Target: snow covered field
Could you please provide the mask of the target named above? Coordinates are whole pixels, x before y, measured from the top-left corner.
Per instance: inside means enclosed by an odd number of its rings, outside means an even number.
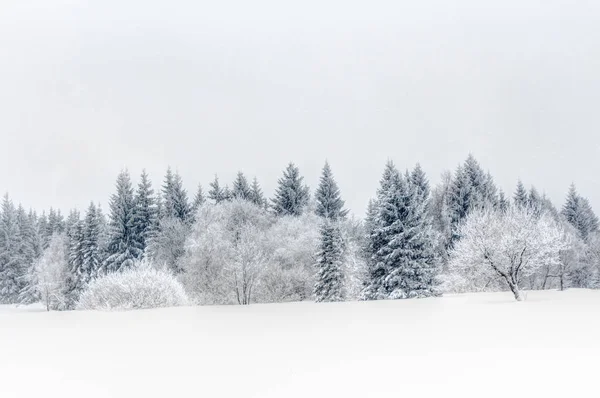
[[[404,397],[408,396],[507,397],[595,396],[599,392],[600,324],[600,291],[570,290],[565,292],[549,291],[528,292],[526,302],[516,302],[510,293],[481,293],[417,300],[322,304],[304,303],[219,307],[193,307],[125,312],[44,312],[38,307],[0,307],[0,397],[278,397]]]

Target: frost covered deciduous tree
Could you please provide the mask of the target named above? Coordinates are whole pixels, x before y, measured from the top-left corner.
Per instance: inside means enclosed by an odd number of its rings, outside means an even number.
[[[319,186],[315,194],[315,198],[317,203],[316,214],[328,220],[336,221],[347,216],[348,210],[344,209],[345,202],[341,199],[341,194],[328,162],[326,162],[323,168]]]
[[[167,217],[160,220],[158,230],[151,239],[146,250],[146,255],[151,259],[153,263],[167,268],[173,273],[177,275],[181,272],[181,267],[179,263],[180,258],[184,255],[186,240],[190,232],[191,226],[187,223],[182,222],[179,218],[173,217]]]
[[[291,215],[292,216],[298,216],[302,214],[310,198],[309,188],[303,183],[303,179],[297,166],[290,162],[284,172],[282,178],[279,179],[274,198],[272,200],[272,207],[276,215],[281,216]]]
[[[501,279],[513,293],[517,300],[523,300],[520,284],[523,278],[533,273],[545,265],[557,265],[560,260],[560,252],[568,248],[568,242],[564,239],[564,235],[556,222],[545,214],[539,217],[535,216],[531,209],[514,206],[502,212],[491,209],[478,210],[470,214],[460,228],[461,239],[455,246],[450,259],[450,270],[465,283],[471,283],[486,276],[494,276]]]
[[[64,234],[54,234],[50,239],[48,248],[44,250],[42,257],[35,263],[35,288],[47,310],[59,310],[67,308],[67,297],[65,294],[67,288],[66,283],[70,272],[67,257],[67,242]]]

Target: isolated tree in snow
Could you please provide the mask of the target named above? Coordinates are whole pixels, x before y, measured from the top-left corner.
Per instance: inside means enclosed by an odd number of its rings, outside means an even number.
[[[298,216],[302,214],[310,198],[309,189],[303,182],[303,178],[300,174],[299,169],[291,162],[284,171],[283,177],[279,179],[274,198],[272,200],[272,207],[276,215],[281,216],[289,215]]]
[[[344,301],[344,243],[338,226],[333,222],[329,221],[325,221],[322,226],[320,232],[321,238],[316,267],[316,279],[314,293],[316,302],[331,301]]]
[[[212,200],[215,204],[218,204],[224,201],[225,199],[224,191],[219,182],[218,176],[215,175],[215,179],[210,184],[210,189],[208,193],[208,198]]]
[[[139,241],[142,250],[145,250],[146,246],[156,230],[158,214],[155,201],[154,192],[152,185],[145,170],[141,174],[140,180],[135,197],[135,207],[133,219],[136,237]]]
[[[252,191],[247,179],[244,174],[240,171],[238,172],[235,180],[234,180],[232,192],[232,197],[236,199],[246,200],[250,200],[252,195]]]
[[[328,162],[326,162],[323,168],[322,173],[317,191],[315,193],[315,198],[317,203],[316,214],[328,220],[336,221],[347,216],[348,210],[344,209],[344,202],[341,198],[341,194]]]
[[[568,245],[561,230],[556,222],[545,214],[538,218],[529,207],[512,206],[504,212],[487,209],[472,212],[460,229],[461,239],[455,246],[451,256],[450,265],[451,270],[467,280],[479,278],[483,275],[494,275],[504,281],[519,301],[523,299],[520,284],[523,278],[535,272],[544,265],[556,265],[560,260],[560,251],[566,249]]]
[[[118,175],[116,186],[117,192],[111,196],[110,205],[109,239],[108,244],[108,257],[104,262],[102,267],[104,272],[114,272],[132,266],[133,262],[141,257],[143,253],[142,248],[142,243],[136,229],[135,222],[135,203],[133,189],[128,171],[123,171]]]

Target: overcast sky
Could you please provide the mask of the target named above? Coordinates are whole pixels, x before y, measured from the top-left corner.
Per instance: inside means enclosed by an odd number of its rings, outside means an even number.
[[[218,1],[134,1],[0,0],[0,189],[9,192],[15,201],[40,209],[52,205],[65,210],[99,200],[106,207],[118,171],[126,166],[135,177],[146,167],[157,187],[168,164],[179,170],[191,195],[200,181],[206,188],[216,172],[227,183],[242,169],[250,178],[256,175],[269,196],[288,161],[297,163],[313,191],[325,159],[329,160],[349,207],[360,216],[377,187],[385,161],[392,158],[402,170],[420,162],[434,184],[445,169],[454,169],[471,151],[502,189],[512,192],[518,178],[546,193],[560,206],[572,181],[600,213],[600,1],[537,0],[377,1],[305,1],[295,2],[252,0]]]

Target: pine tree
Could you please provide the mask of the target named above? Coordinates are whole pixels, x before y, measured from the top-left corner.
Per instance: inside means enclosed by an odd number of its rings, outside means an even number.
[[[348,212],[344,207],[345,202],[341,198],[340,191],[334,178],[329,164],[327,161],[323,168],[319,186],[315,194],[317,204],[316,213],[319,216],[329,220],[336,221],[345,218]]]
[[[50,238],[47,234],[48,230],[48,219],[44,211],[42,214],[39,218],[37,224],[37,229],[42,241],[43,247],[44,250],[48,248]]]
[[[232,193],[228,185],[225,185],[224,189],[223,190],[223,201],[230,201],[234,198],[233,197]]]
[[[339,227],[327,219],[320,229],[320,234],[321,238],[319,251],[317,257],[317,264],[316,281],[314,289],[315,299],[318,302],[343,301],[345,297],[344,296],[343,284],[344,280],[343,267],[344,245]]]
[[[140,242],[142,251],[146,249],[149,240],[156,230],[158,216],[155,202],[154,191],[145,169],[142,173],[135,197],[135,207],[134,218],[135,232],[137,235],[136,239]]]
[[[203,204],[204,204],[205,200],[203,189],[201,184],[199,184],[195,195],[193,200],[192,207],[192,208],[194,215]]]
[[[220,185],[219,181],[218,176],[215,175],[215,177],[214,181],[210,183],[210,189],[208,193],[208,198],[213,201],[214,201],[215,204],[219,204],[225,200],[223,188]]]
[[[425,201],[430,195],[430,189],[429,182],[424,171],[422,170],[421,165],[417,163],[410,176],[410,180],[415,187],[417,187],[417,191]]]
[[[410,176],[403,178],[391,162],[386,167],[378,192],[376,221],[371,236],[372,259],[369,263],[369,281],[363,294],[364,299],[427,297],[438,294],[436,284],[437,270],[430,221],[426,213],[426,207],[419,187],[412,183]]]
[[[186,190],[183,187],[182,177],[177,173],[173,173],[170,167],[168,168],[163,187],[163,195],[165,216],[177,218],[183,222],[189,222],[192,212],[191,206],[190,206]]]
[[[264,196],[261,188],[256,177],[255,177],[252,182],[250,199],[253,203],[262,208],[267,208],[268,204]]]
[[[82,255],[82,271],[83,283],[87,284],[92,279],[98,276],[103,260],[103,255],[101,245],[102,226],[101,215],[93,202],[89,206],[86,216],[83,228],[83,239],[81,247]]]
[[[36,263],[42,255],[44,250],[42,237],[39,231],[38,219],[35,212],[31,210],[27,216],[27,222],[20,226],[21,231],[27,231],[21,234],[23,238],[23,243],[29,246],[28,251],[30,250],[31,258],[26,261],[27,265],[26,273],[24,276],[24,285],[20,292],[18,302],[22,304],[29,304],[39,302],[41,298],[40,294],[37,288],[37,274],[35,270]]]
[[[500,211],[505,212],[508,208],[510,206],[510,202],[509,201],[506,197],[503,191],[501,190],[499,193],[498,206],[497,206]]]
[[[587,199],[579,195],[574,184],[571,184],[566,201],[561,212],[561,213],[566,220],[577,229],[582,239],[586,241],[591,234],[599,231],[599,223],[598,218],[593,211]]]
[[[118,271],[132,266],[135,260],[140,259],[143,253],[142,245],[137,234],[134,221],[135,205],[133,190],[129,174],[127,171],[123,171],[118,176],[116,185],[117,189],[116,193],[112,195],[110,202],[110,222],[109,226],[110,234],[108,245],[108,256],[103,265],[103,271],[108,272]]]
[[[276,191],[275,196],[272,200],[272,207],[276,215],[281,216],[291,215],[292,216],[298,216],[302,214],[310,198],[309,188],[303,184],[303,178],[300,174],[299,169],[291,162],[284,172],[283,177],[279,179]]]
[[[522,208],[526,207],[528,204],[528,195],[526,190],[521,180],[518,180],[517,186],[513,199],[515,206]]]
[[[232,197],[236,199],[247,200],[251,200],[252,195],[252,191],[250,186],[244,174],[240,171],[237,175],[235,180],[234,180],[232,192]]]
[[[397,203],[392,202],[397,199],[398,186],[401,184],[401,176],[393,163],[389,160],[384,170],[377,193],[377,199],[370,202],[369,217],[367,226],[368,238],[368,246],[367,277],[365,281],[365,287],[362,293],[362,298],[366,300],[374,300],[387,298],[387,293],[384,283],[389,271],[385,259],[387,246],[391,238],[391,227],[395,221],[388,217],[387,207],[399,207]]]
[[[68,245],[68,260],[67,258],[69,273],[68,271],[63,293],[66,301],[64,305],[66,309],[73,309],[78,300],[79,296],[84,288],[88,281],[86,272],[84,268],[84,252],[85,230],[85,221],[79,220],[71,226],[67,243]]]
[[[7,193],[2,201],[2,213],[0,219],[0,302],[6,304],[17,303],[19,298],[19,294],[23,286],[23,281],[22,277],[25,273],[22,256],[21,247],[21,238],[17,216],[17,212]]]
[[[459,166],[456,171],[453,179],[451,183],[448,198],[448,214],[450,218],[451,230],[450,246],[460,238],[458,231],[458,228],[460,224],[474,207],[474,203],[472,195],[473,189],[469,175],[462,166]]]

